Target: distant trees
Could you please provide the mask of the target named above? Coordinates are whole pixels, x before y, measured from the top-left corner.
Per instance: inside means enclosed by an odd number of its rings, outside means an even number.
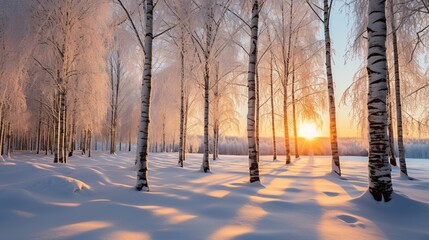
[[[27,71],[27,66],[25,60],[28,56],[28,43],[23,38],[20,33],[17,33],[16,29],[22,27],[23,23],[27,22],[23,20],[18,23],[9,15],[7,15],[8,11],[12,11],[17,10],[5,8],[0,14],[0,156],[4,154],[9,156],[13,150],[14,131],[14,129],[23,129],[27,126],[23,124],[19,126],[21,114],[27,107],[25,96],[25,85],[28,79]]]
[[[32,55],[33,60],[39,69],[40,78],[46,80],[53,92],[47,91],[46,85],[41,91],[43,97],[41,101],[50,109],[48,113],[52,114],[53,124],[54,154],[55,152],[54,162],[66,163],[68,155],[74,148],[76,129],[78,122],[88,135],[98,130],[100,116],[89,112],[88,107],[96,107],[103,112],[103,102],[99,95],[106,92],[102,79],[106,76],[99,68],[105,64],[103,52],[104,48],[102,33],[102,24],[98,21],[103,19],[104,2],[98,1],[88,1],[84,0],[59,2],[49,0],[45,0],[35,5],[33,11],[34,25],[36,29],[42,29],[37,34],[38,44]],[[51,101],[49,105],[46,100]],[[86,107],[80,105],[85,103]],[[72,108],[73,114],[70,114]]]

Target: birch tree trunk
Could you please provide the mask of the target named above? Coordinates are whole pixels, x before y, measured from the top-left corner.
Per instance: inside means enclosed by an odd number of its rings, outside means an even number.
[[[392,103],[392,96],[390,84],[389,72],[387,62],[386,63],[386,70],[387,92],[387,100],[388,128],[388,132],[389,152],[389,160],[391,165],[396,166],[397,166],[395,155],[394,146],[393,122]]]
[[[189,104],[189,98],[188,95],[185,99],[185,104],[184,121],[183,138],[183,150],[182,148],[183,154],[183,161],[186,161],[187,142],[187,128],[188,120]]]
[[[48,151],[50,147],[50,137],[51,133],[50,124],[48,124],[47,129],[45,140],[45,155],[48,155]]]
[[[326,69],[327,77],[328,85],[327,83],[328,89],[329,112],[330,122],[330,135],[332,158],[332,171],[340,176],[341,176],[340,162],[339,157],[337,138],[336,113],[334,87],[332,72],[331,59],[331,45],[329,25],[330,21],[330,9],[328,0],[324,0],[324,25],[325,43],[326,65]]]
[[[87,134],[86,130],[83,130],[82,134],[81,135],[81,147],[82,155],[85,155],[86,153],[86,146],[87,138]]]
[[[38,124],[37,137],[37,141],[36,154],[39,154],[41,148],[40,144],[41,145],[41,115],[42,107],[42,103],[40,100],[40,106],[38,116]]]
[[[71,145],[70,152],[69,156],[73,156],[74,149],[75,151],[76,149],[76,124],[77,112],[76,108],[77,104],[77,98],[75,98],[74,102],[73,117],[72,121],[71,138]]]
[[[211,47],[210,49],[211,37],[212,29],[210,23],[206,23],[206,50],[204,53],[204,131],[203,142],[204,146],[203,159],[201,170],[206,173],[210,171],[209,160],[209,109],[210,93],[209,95],[210,89],[210,77],[209,79],[210,74],[209,61],[210,53]]]
[[[65,159],[64,160],[65,150],[65,113],[65,94],[62,92],[60,92],[60,112],[59,117],[60,115],[59,126],[59,147],[58,151],[59,157],[58,159],[59,163],[64,163]]]
[[[390,1],[391,24],[392,34],[392,38],[394,57],[395,86],[396,109],[397,119],[397,135],[398,141],[399,161],[401,174],[408,176],[406,163],[405,156],[405,152],[403,140],[402,112],[401,100],[400,79],[399,59],[398,46],[397,35],[396,31],[397,31],[395,24],[394,12],[393,8],[394,2],[393,0]]]
[[[285,143],[286,159],[285,164],[291,164],[290,151],[289,128],[288,115],[288,101],[287,103],[288,89],[289,68],[291,52],[292,28],[292,24],[293,20],[292,16],[293,10],[293,1],[291,1],[290,6],[289,32],[288,40],[287,55],[283,54],[284,56],[283,55],[284,70],[283,68],[284,76],[283,88],[284,94],[283,103],[284,125],[284,139]],[[285,47],[285,42],[286,40],[284,36],[283,37],[283,47]],[[282,12],[282,20],[284,24],[284,18]],[[284,49],[283,52],[284,54]]]
[[[251,27],[251,44],[249,54],[248,79],[248,109],[247,122],[248,144],[249,162],[249,166],[250,182],[260,182],[259,174],[258,151],[257,153],[256,144],[255,119],[256,107],[255,101],[256,95],[255,91],[256,86],[255,82],[257,55],[258,30],[259,10],[259,5],[258,0],[253,0]]]
[[[92,141],[92,131],[90,130],[88,130],[88,157],[91,157],[91,153]]]
[[[3,155],[4,132],[3,114],[1,103],[0,106],[0,156]]]
[[[69,140],[68,135],[69,134],[68,129],[68,110],[66,97],[67,95],[68,94],[64,93],[64,113],[63,119],[64,117],[63,126],[63,148],[63,163],[67,163],[68,157],[68,145],[69,147],[68,140]]]
[[[165,118],[165,112],[163,115],[162,130],[162,141],[161,152],[166,152],[166,129],[165,120],[166,116]]]
[[[128,152],[131,152],[131,134],[129,129],[128,136]]]
[[[387,149],[388,145],[387,134],[387,122],[386,99],[387,95],[386,72],[386,33],[385,0],[370,0],[368,8],[368,56],[367,60],[368,64],[367,68],[369,80],[368,106],[369,140],[369,191],[377,202],[384,199],[385,203],[391,200],[393,191],[391,179],[391,167],[388,161],[388,156]]]
[[[110,59],[110,73],[111,101],[111,113],[110,132],[110,154],[115,154],[116,152],[116,130],[114,122],[115,121],[114,116],[115,96],[114,98],[115,92],[114,88],[115,90],[114,83],[115,83],[114,78],[114,66],[112,56]]]
[[[293,125],[294,135],[295,157],[296,159],[300,157],[299,155],[298,142],[297,128],[296,117],[296,111],[295,92],[295,67],[293,63],[292,76],[292,84],[291,88],[292,102]]]
[[[218,157],[218,150],[219,144],[218,146],[219,132],[219,120],[220,116],[219,107],[220,102],[219,89],[219,80],[220,82],[219,75],[219,63],[217,62],[215,69],[215,83],[213,95],[214,100],[213,113],[214,118],[213,129],[213,160],[216,160]]]
[[[256,126],[255,127],[256,143],[257,159],[257,160],[259,164],[259,160],[260,146],[259,142],[260,120],[260,83],[259,78],[258,63],[256,63],[255,76],[255,84],[256,100],[256,104],[255,102],[256,107],[256,111],[255,115],[256,115],[255,124]]]
[[[61,102],[60,93],[58,92],[55,97],[56,101],[55,100],[56,104],[54,104],[56,108],[57,112],[56,114],[57,114],[56,118],[54,120],[54,144],[54,163],[59,163],[60,153],[59,154],[60,146],[60,118],[61,112],[60,108]]]
[[[209,69],[208,56],[206,56],[205,63],[204,87],[204,135],[203,139],[204,145],[203,162],[201,168],[202,171],[206,173],[210,171],[209,160],[209,90],[210,86],[209,79]]]
[[[138,156],[137,157],[138,168],[136,188],[139,191],[144,190],[149,191],[148,178],[147,174],[148,170],[148,144],[150,116],[149,113],[150,108],[151,92],[152,68],[152,52],[153,30],[153,0],[146,0],[146,18],[145,41],[144,39],[145,47],[145,57],[143,79],[142,87],[141,110],[141,117],[139,129],[137,149]]]
[[[276,161],[277,159],[276,139],[275,125],[274,102],[274,86],[273,79],[273,53],[271,53],[270,64],[270,94],[271,112],[271,116],[272,130],[273,150],[273,161]]]
[[[180,58],[181,71],[180,78],[180,87],[181,91],[180,102],[180,121],[179,148],[179,158],[178,165],[183,168],[184,160],[184,107],[184,98],[185,70],[185,58],[184,53],[185,49],[184,36],[184,29],[182,25],[181,30],[181,34],[180,39],[181,43]]]
[[[7,129],[6,142],[6,150],[5,155],[9,158],[10,158],[11,150],[11,125],[9,121],[8,123]]]

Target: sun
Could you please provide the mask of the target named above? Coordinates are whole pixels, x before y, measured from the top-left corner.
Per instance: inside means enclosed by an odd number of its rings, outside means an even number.
[[[316,124],[308,123],[304,123],[306,124],[302,124],[299,128],[298,133],[299,136],[305,138],[309,140],[311,140],[318,136],[318,131],[315,125]]]

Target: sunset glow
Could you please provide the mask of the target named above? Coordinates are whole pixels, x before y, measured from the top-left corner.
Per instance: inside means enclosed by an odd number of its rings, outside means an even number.
[[[320,135],[319,132],[319,131],[315,125],[316,124],[310,123],[305,123],[300,126],[298,132],[298,136],[305,138],[309,140],[311,140]]]

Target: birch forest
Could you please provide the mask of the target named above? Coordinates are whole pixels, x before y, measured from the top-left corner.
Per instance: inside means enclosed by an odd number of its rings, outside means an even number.
[[[42,239],[243,239],[340,239],[345,234],[353,239],[425,239],[429,234],[426,216],[429,212],[429,97],[429,2],[425,0],[93,0],[0,0],[0,189],[0,204],[5,206],[0,215],[10,216],[11,223],[0,217],[0,232],[5,232],[5,239],[25,239],[31,236]],[[88,213],[75,222],[64,216],[70,207],[83,211],[84,204],[94,204],[94,219]],[[21,221],[18,217],[41,219],[31,230],[20,232],[8,225]],[[35,201],[36,206],[54,202],[59,217],[48,217],[45,212],[34,209],[24,201]],[[114,222],[113,217],[131,222],[125,226]],[[108,203],[113,215],[104,217],[103,210],[108,208]],[[14,204],[6,199],[21,199]],[[62,223],[53,223],[62,216]],[[375,215],[373,207],[382,212]]]

